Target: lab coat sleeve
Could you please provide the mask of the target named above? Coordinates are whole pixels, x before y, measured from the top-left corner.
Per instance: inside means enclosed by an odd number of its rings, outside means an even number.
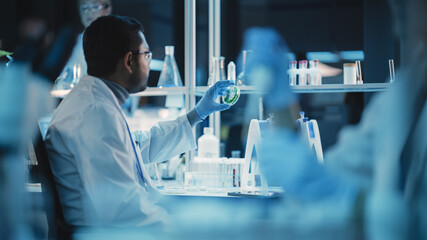
[[[109,107],[101,106],[95,107],[87,109],[87,113],[84,113],[85,118],[81,125],[74,128],[73,150],[79,163],[78,166],[85,193],[88,200],[85,214],[90,214],[85,219],[92,219],[94,223],[100,223],[103,225],[113,225],[140,226],[164,220],[166,213],[163,209],[155,205],[149,198],[150,197],[144,186],[140,185],[136,167],[136,160],[131,143],[131,138],[124,123],[124,119],[119,113],[112,116],[111,111],[116,111],[113,106]]]
[[[148,131],[142,133],[140,147],[141,145],[141,155],[144,163],[156,163],[168,160],[177,155],[196,148],[195,138],[192,131],[192,128],[188,120],[186,115],[178,117],[176,120],[170,121],[160,122],[154,126]]]

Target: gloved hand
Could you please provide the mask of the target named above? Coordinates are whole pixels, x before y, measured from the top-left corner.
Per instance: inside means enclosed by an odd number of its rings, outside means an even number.
[[[221,111],[226,110],[230,108],[230,105],[218,103],[216,100],[219,96],[221,96],[225,94],[226,88],[232,84],[231,82],[227,80],[222,80],[224,81],[219,81],[217,82],[212,86],[208,89],[202,98],[197,104],[195,107],[195,110],[199,117],[203,120],[209,115],[217,111]]]

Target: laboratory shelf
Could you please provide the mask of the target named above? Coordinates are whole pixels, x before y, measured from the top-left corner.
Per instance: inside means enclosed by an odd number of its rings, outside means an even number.
[[[292,86],[291,89],[296,93],[331,93],[354,92],[374,92],[385,91],[390,87],[390,83],[366,83],[362,84],[326,84],[314,86],[315,85],[297,86]]]
[[[185,87],[149,87],[144,91],[132,94],[130,95],[133,96],[159,96],[176,95],[185,94]]]
[[[240,92],[240,94],[264,94],[264,92],[257,90],[255,86],[239,86]],[[196,86],[195,95],[198,96],[203,96],[205,92],[206,92],[209,87],[205,86],[198,86],[197,88]]]
[[[153,87],[149,87],[144,91],[132,94],[130,95],[133,96],[159,96],[176,95],[185,94],[185,87],[171,87],[163,88]],[[54,97],[59,98],[63,98],[72,90],[52,90],[51,92],[51,96]]]
[[[295,86],[291,86],[292,91],[296,93],[332,93],[355,92],[374,92],[385,91],[390,87],[390,83],[365,83],[363,84],[331,84],[315,85]],[[241,94],[264,94],[264,92],[257,90],[255,86],[239,86]],[[206,86],[197,86],[195,92],[195,96],[202,96],[207,91],[208,87]]]

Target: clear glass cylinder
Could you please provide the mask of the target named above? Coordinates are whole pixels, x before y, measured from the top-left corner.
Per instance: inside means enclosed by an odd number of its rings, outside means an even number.
[[[301,85],[307,85],[307,69],[308,61],[306,60],[302,60],[300,61],[299,61],[298,78],[298,84]]]
[[[211,57],[212,65],[212,69],[211,69],[208,81],[208,85],[209,87],[215,84],[217,81],[224,80],[226,79],[225,74],[225,69],[224,65],[225,59],[224,57]]]
[[[289,78],[289,85],[292,86],[293,86],[297,84],[297,61],[292,61],[290,64],[288,72]]]
[[[183,86],[183,85],[177,65],[174,56],[174,46],[165,46],[165,53],[166,53],[164,61],[163,66],[159,79],[157,87],[170,87]]]
[[[252,54],[252,50],[243,50],[242,53],[242,68],[241,72],[237,75],[236,84],[238,86],[247,85],[249,84],[248,79],[246,65],[248,61]]]
[[[313,60],[311,61],[310,62],[309,75],[309,79],[308,81],[309,85],[321,85],[322,83],[322,78],[320,69],[318,68],[319,64],[318,60]]]

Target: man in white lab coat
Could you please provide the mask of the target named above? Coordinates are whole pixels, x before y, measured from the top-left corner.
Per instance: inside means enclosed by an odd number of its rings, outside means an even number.
[[[131,18],[111,15],[98,18],[86,29],[83,39],[83,46],[88,68],[88,72],[61,103],[55,112],[50,124],[45,141],[65,219],[70,225],[87,226],[142,226],[166,221],[166,212],[154,203],[155,194],[150,185],[150,179],[143,164],[163,161],[183,152],[196,148],[192,127],[213,112],[228,109],[228,105],[220,104],[215,101],[230,83],[229,81],[220,81],[210,88],[192,111],[172,121],[160,123],[144,134],[142,149],[138,148],[131,137],[130,131],[120,107],[131,93],[146,90],[151,53],[139,22]]]

